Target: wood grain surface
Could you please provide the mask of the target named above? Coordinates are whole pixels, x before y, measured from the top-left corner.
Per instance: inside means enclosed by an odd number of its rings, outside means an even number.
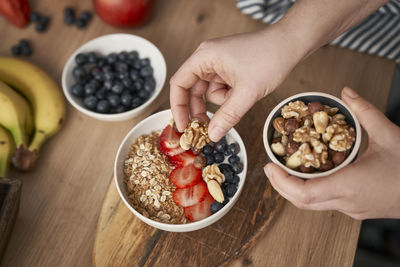
[[[10,172],[9,176],[19,178],[23,183],[20,211],[7,249],[2,262],[3,266],[92,266],[92,255],[97,223],[104,198],[110,184],[114,158],[120,142],[131,127],[145,116],[121,123],[107,123],[88,118],[68,105],[68,117],[62,130],[45,144],[35,169],[29,173]],[[203,40],[236,33],[261,29],[264,25],[242,14],[236,9],[234,0],[220,0],[187,1],[171,0],[158,1],[156,11],[151,21],[141,28],[126,30],[116,29],[104,24],[96,15],[84,31],[63,25],[62,20],[63,8],[68,5],[74,6],[77,10],[92,9],[91,1],[67,0],[31,0],[32,9],[53,17],[49,29],[45,34],[35,33],[33,25],[21,30],[12,26],[0,17],[0,30],[2,38],[0,45],[0,55],[9,55],[10,47],[22,38],[28,38],[32,43],[34,54],[28,59],[46,69],[59,83],[63,66],[73,51],[88,40],[107,33],[126,32],[143,36],[159,47],[167,62],[169,78]],[[230,264],[234,266],[352,266],[360,223],[336,212],[315,212],[298,210],[286,201],[280,215],[270,228],[247,253]],[[257,104],[265,108],[265,113],[258,114],[257,120],[265,120],[272,104],[295,93],[312,90],[329,92],[337,96],[344,85],[351,85],[363,96],[374,103],[381,109],[385,107],[395,66],[393,62],[380,58],[332,47],[325,47],[297,66],[282,85],[272,94]],[[148,113],[160,107],[168,106],[168,85]],[[252,145],[262,146],[262,139],[252,140]],[[242,130],[261,132],[262,128]],[[261,158],[266,161],[266,155],[262,153]],[[252,119],[246,115],[243,120]]]

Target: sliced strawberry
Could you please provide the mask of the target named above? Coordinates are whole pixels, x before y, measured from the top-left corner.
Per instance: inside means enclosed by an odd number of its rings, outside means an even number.
[[[173,198],[176,204],[182,207],[186,207],[194,205],[203,201],[208,191],[206,184],[202,181],[200,181],[200,182],[193,186],[186,188],[179,189],[179,188],[175,190],[173,194]]]
[[[171,180],[173,184],[177,186],[177,188],[187,188],[196,184],[201,180],[202,175],[202,171],[199,169],[195,168],[193,164],[192,164],[181,167],[175,168],[170,174],[170,180]]]
[[[8,21],[21,28],[25,26],[26,26],[29,21],[29,19],[30,9],[28,0],[1,0],[0,3],[0,12]]]
[[[188,220],[193,222],[194,221],[198,221],[205,218],[210,216],[212,214],[210,210],[211,205],[214,201],[213,197],[208,193],[207,193],[203,201],[195,205],[187,207],[184,208],[185,215]]]
[[[196,157],[196,155],[190,150],[176,155],[174,156],[169,157],[170,162],[176,167],[180,167],[185,166],[192,164],[193,164],[194,160]]]
[[[180,133],[175,131],[169,124],[168,126],[164,129],[159,138],[159,148],[162,153],[168,156],[173,156],[181,153],[185,151],[180,145],[179,141],[180,139],[181,134]]]

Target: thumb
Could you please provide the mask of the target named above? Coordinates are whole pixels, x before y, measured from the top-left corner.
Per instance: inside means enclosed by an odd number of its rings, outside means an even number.
[[[257,100],[253,93],[245,88],[241,87],[231,88],[232,93],[226,101],[222,105],[214,115],[211,119],[209,126],[209,136],[212,141],[216,142],[222,138],[233,126],[237,124],[244,115],[254,104]]]
[[[345,102],[355,114],[360,123],[364,128],[367,132],[370,137],[382,137],[384,130],[391,126],[392,123],[388,120],[382,112],[378,110],[375,106],[358,95],[355,91],[348,87],[344,87],[342,91],[342,98]]]

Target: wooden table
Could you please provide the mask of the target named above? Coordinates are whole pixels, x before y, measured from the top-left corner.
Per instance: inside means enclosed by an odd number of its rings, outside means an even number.
[[[23,174],[13,171],[9,175],[23,180],[21,209],[7,250],[3,260],[3,266],[90,266],[92,262],[92,252],[96,225],[104,196],[111,179],[114,157],[120,142],[130,128],[141,119],[117,123],[106,123],[86,117],[68,105],[68,118],[62,131],[48,142],[44,147],[36,167],[32,172]],[[21,38],[27,38],[33,42],[34,55],[28,59],[45,69],[59,82],[63,66],[70,54],[83,43],[95,37],[105,34],[124,31],[145,37],[157,45],[164,54],[168,67],[169,78],[202,40],[247,31],[260,29],[266,26],[240,13],[235,6],[235,1],[181,1],[177,0],[159,1],[154,17],[146,26],[137,29],[123,30],[112,28],[95,16],[86,30],[80,30],[62,24],[63,8],[68,5],[76,7],[78,11],[91,8],[91,1],[65,0],[37,0],[32,2],[32,9],[52,16],[50,28],[44,35],[36,33],[32,25],[22,30],[13,27],[0,17],[0,31],[3,38],[0,44],[0,55],[9,55],[10,47]],[[316,212],[299,210],[287,202],[278,218],[270,229],[245,256],[235,261],[234,266],[352,266],[361,223],[337,212]],[[395,66],[393,62],[376,57],[327,46],[296,67],[279,89],[268,97],[277,102],[286,97],[302,91],[319,90],[338,95],[343,85],[349,85],[383,110],[385,106]],[[168,108],[168,85],[154,107]],[[264,120],[267,114],[260,114],[260,119]],[[255,140],[261,146],[263,140]]]

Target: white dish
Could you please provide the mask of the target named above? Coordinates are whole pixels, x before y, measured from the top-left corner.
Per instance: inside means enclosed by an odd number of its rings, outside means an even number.
[[[164,110],[148,117],[139,123],[132,129],[129,132],[123,140],[118,150],[114,165],[114,175],[116,186],[121,198],[125,204],[131,211],[137,217],[144,222],[156,228],[163,230],[174,232],[185,232],[197,230],[208,226],[214,223],[223,217],[234,205],[238,199],[242,191],[245,181],[247,170],[247,156],[244,144],[241,138],[235,129],[231,129],[228,134],[229,139],[231,138],[240,145],[240,149],[239,156],[243,164],[243,171],[239,174],[240,180],[237,192],[223,208],[214,214],[202,220],[185,224],[170,224],[158,222],[150,219],[144,216],[134,209],[130,204],[127,196],[126,187],[124,183],[124,162],[126,159],[131,145],[135,139],[144,134],[148,134],[154,131],[160,130],[166,127],[172,118],[172,114],[170,110]],[[209,117],[211,117],[213,113],[208,113]]]
[[[62,85],[63,91],[67,99],[76,109],[90,117],[105,121],[121,121],[133,118],[142,114],[145,110],[157,97],[160,93],[164,85],[166,77],[166,65],[164,57],[156,46],[149,41],[141,37],[130,34],[124,34],[111,34],[102,36],[94,39],[84,44],[73,53],[65,64],[62,75]],[[84,53],[95,52],[104,55],[114,52],[128,51],[128,52],[133,50],[138,51],[140,58],[149,58],[154,72],[154,76],[156,83],[156,87],[151,97],[147,101],[137,108],[122,113],[114,114],[104,114],[91,111],[84,107],[81,99],[76,97],[70,93],[70,89],[75,82],[72,72],[73,69],[76,65],[74,58],[79,53]]]
[[[263,140],[266,151],[271,161],[278,165],[290,174],[301,178],[308,179],[327,176],[337,171],[346,166],[355,160],[359,151],[361,140],[361,127],[358,120],[351,110],[343,101],[336,97],[325,93],[317,92],[307,92],[305,93],[300,93],[285,99],[281,102],[271,111],[266,120],[263,132]],[[325,105],[339,108],[339,112],[346,116],[345,117],[347,122],[354,127],[356,134],[355,141],[352,150],[344,162],[329,171],[312,173],[302,173],[289,168],[282,164],[277,157],[272,151],[269,143],[273,130],[272,122],[280,113],[282,107],[292,101],[295,101],[300,100],[306,103],[314,101],[318,101]]]

